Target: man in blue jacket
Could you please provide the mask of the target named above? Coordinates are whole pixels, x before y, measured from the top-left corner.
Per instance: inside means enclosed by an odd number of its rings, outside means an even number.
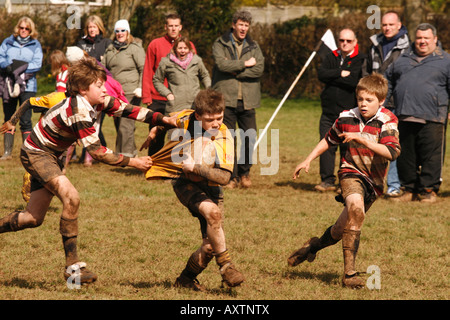
[[[445,139],[445,129],[448,118],[448,104],[450,93],[450,55],[444,51],[439,46],[435,27],[427,23],[422,23],[416,29],[416,39],[410,50],[402,55],[387,69],[386,76],[389,82],[389,94],[394,96],[395,113],[399,119],[399,130],[402,153],[397,161],[400,181],[405,193],[400,197],[391,199],[397,201],[408,201],[419,200],[426,203],[436,202],[439,189],[442,180],[441,176],[443,164]]]
[[[403,53],[409,49],[410,44],[406,27],[402,25],[400,17],[398,13],[394,11],[388,11],[382,16],[381,23],[381,32],[370,37],[372,44],[369,50],[368,57],[363,68],[363,76],[376,72],[383,75],[391,64]],[[387,178],[387,189],[385,195],[387,197],[397,197],[401,195],[401,185],[398,177],[397,164],[396,159],[390,163]],[[386,101],[384,106],[393,112],[393,100],[391,97],[390,101]]]

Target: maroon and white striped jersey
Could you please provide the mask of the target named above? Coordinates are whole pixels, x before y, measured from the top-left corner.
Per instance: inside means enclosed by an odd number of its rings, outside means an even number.
[[[398,120],[396,116],[386,108],[381,107],[371,119],[365,121],[357,107],[350,110],[343,111],[339,116],[325,138],[328,143],[334,145],[342,143],[343,139],[338,136],[345,132],[354,132],[359,133],[362,137],[371,141],[385,145],[391,154],[394,160],[399,156],[400,152],[398,125]],[[350,175],[355,175],[362,176],[374,189],[378,196],[383,193],[384,183],[389,162],[387,158],[381,156],[364,146],[354,141],[349,141],[347,151],[341,160],[341,164],[338,174],[340,178]]]
[[[100,112],[104,112],[110,116],[119,117],[123,117],[147,123],[154,125],[161,124],[162,114],[148,109],[127,104],[120,100],[113,97],[107,96],[104,103],[99,105],[91,106],[87,100],[78,94],[76,97],[69,97],[48,110],[47,112],[34,127],[31,133],[24,143],[24,147],[30,150],[48,152],[53,153],[58,156],[62,154],[66,149],[76,141],[79,140],[92,156],[103,162],[114,165],[126,165],[130,159],[122,155],[116,154],[111,150],[101,145],[98,134],[99,126]],[[97,158],[93,153],[97,153],[101,157]]]

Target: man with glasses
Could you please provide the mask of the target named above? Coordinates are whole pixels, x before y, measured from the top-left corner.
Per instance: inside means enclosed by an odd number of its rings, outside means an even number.
[[[322,140],[342,111],[351,109],[357,106],[356,101],[355,89],[359,80],[362,76],[362,67],[365,57],[359,50],[356,36],[353,30],[349,29],[344,29],[339,32],[338,42],[338,49],[332,52],[330,51],[322,57],[322,63],[318,71],[318,79],[326,85],[321,94],[321,100],[322,112],[319,126],[320,138]],[[332,191],[336,190],[335,182],[336,176],[334,172],[335,168],[335,160],[337,145],[330,148],[320,156],[320,171],[321,183],[315,186],[316,190],[321,192]],[[345,154],[345,144],[339,146],[341,157]]]

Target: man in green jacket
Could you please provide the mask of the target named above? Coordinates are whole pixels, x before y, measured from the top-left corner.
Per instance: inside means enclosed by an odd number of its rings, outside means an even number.
[[[252,18],[251,14],[247,11],[238,11],[233,15],[232,28],[214,42],[212,51],[215,64],[212,77],[212,88],[223,93],[225,97],[226,108],[224,115],[224,122],[234,135],[236,148],[236,121],[240,131],[241,145],[240,160],[235,159],[233,172],[228,188],[235,188],[241,183],[242,187],[247,188],[252,184],[249,175],[251,166],[253,147],[256,141],[256,127],[255,108],[259,107],[261,95],[260,90],[260,79],[264,70],[264,57],[259,46],[248,34]]]

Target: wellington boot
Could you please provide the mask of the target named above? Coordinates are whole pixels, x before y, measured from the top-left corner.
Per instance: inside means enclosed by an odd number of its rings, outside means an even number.
[[[0,160],[11,160],[12,158],[12,153],[14,142],[14,135],[9,132],[6,132],[4,136],[4,153],[2,157],[0,157]]]

